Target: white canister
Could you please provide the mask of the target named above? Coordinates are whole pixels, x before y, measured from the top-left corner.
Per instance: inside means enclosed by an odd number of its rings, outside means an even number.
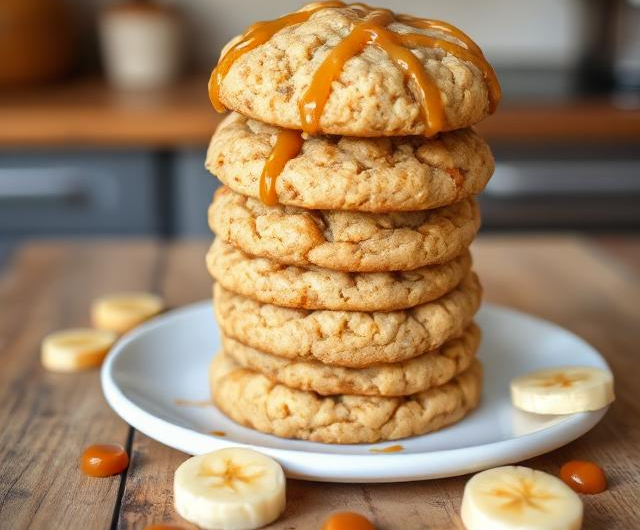
[[[166,87],[175,81],[180,73],[182,58],[182,28],[181,17],[173,8],[148,0],[131,0],[111,5],[100,14],[99,29],[103,62],[109,82],[117,88],[127,90],[146,90]]]

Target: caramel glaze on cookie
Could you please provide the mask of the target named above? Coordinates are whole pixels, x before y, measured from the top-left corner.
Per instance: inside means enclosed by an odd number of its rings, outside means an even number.
[[[494,161],[489,145],[472,129],[462,129],[441,134],[434,138],[416,136],[363,138],[351,136],[319,136],[306,138],[296,156],[280,167],[277,180],[272,178],[275,173],[270,173],[270,186],[275,186],[279,204],[310,209],[352,211],[378,213],[425,210],[449,205],[479,193],[484,189],[494,170]],[[207,169],[235,192],[262,200],[264,172],[282,129],[232,113],[220,124],[209,145],[205,164]]]
[[[224,99],[235,109],[247,115],[284,126],[262,171],[260,182],[260,197],[267,205],[277,204],[276,179],[288,161],[299,153],[303,141],[301,131],[314,135],[321,133],[372,136],[411,134],[436,135],[441,132],[471,125],[486,115],[494,112],[501,97],[501,90],[494,70],[484,57],[479,47],[462,31],[445,22],[393,13],[390,9],[374,8],[362,3],[347,4],[337,1],[311,3],[300,10],[271,21],[255,23],[227,46],[210,78],[209,93],[213,106],[221,112],[225,109]],[[235,64],[260,47],[269,43],[275,35],[309,23],[326,12],[342,17],[344,37],[329,47],[320,63],[304,70],[309,80],[302,82],[295,71],[289,72],[289,78],[298,80],[286,88],[276,81],[265,82],[276,99],[278,91],[295,94],[298,117],[294,118],[282,102],[275,99],[266,105],[266,110],[260,111],[252,101],[258,93],[242,94],[248,83],[231,81],[231,85],[243,87],[224,98],[224,81]],[[377,117],[367,118],[371,123],[360,124],[343,116],[323,120],[326,105],[348,61],[363,54],[370,46],[384,51],[389,62],[409,81],[411,97],[405,98],[406,108],[389,124]],[[474,75],[478,71],[486,87],[471,90],[463,85],[473,82],[459,80],[459,69],[473,65]],[[457,66],[446,65],[442,68],[427,64],[434,59],[443,66],[448,56],[455,58]],[[474,102],[475,111],[462,101],[481,99],[480,92],[486,94],[487,102]],[[438,57],[420,56],[415,50],[438,52]],[[272,50],[275,56],[286,54],[274,44]],[[393,110],[396,95],[389,95],[388,106]],[[315,50],[307,53],[307,63],[313,63]],[[265,59],[257,59],[257,68],[264,67]],[[297,41],[302,42],[308,35],[303,30]],[[323,33],[321,29],[314,36],[320,41]],[[382,113],[369,109],[368,116]],[[285,65],[282,70],[292,70],[291,65]],[[281,109],[280,113],[273,114],[274,107]],[[414,112],[417,105],[420,109],[417,117]],[[365,68],[360,76],[368,75]],[[342,108],[350,101],[342,101]]]
[[[423,66],[410,50],[418,47],[437,48],[472,64],[481,71],[488,88],[489,112],[493,114],[500,99],[501,91],[495,73],[477,45],[459,29],[441,21],[394,14],[390,9],[374,8],[362,3],[348,5],[338,1],[328,1],[309,4],[300,10],[268,22],[259,22],[249,27],[238,40],[226,49],[212,73],[209,85],[209,92],[213,107],[222,112],[225,108],[220,98],[220,88],[225,76],[240,57],[268,41],[278,32],[290,26],[305,22],[317,11],[334,8],[351,9],[353,18],[353,26],[346,38],[336,45],[316,70],[310,83],[298,103],[302,130],[311,134],[320,133],[320,120],[324,106],[331,92],[331,84],[339,75],[346,61],[362,52],[365,47],[370,45],[382,48],[415,84],[418,89],[425,124],[424,135],[431,136],[445,130],[443,106],[438,88]],[[400,23],[413,29],[436,30],[443,38],[439,38],[421,33],[397,33],[388,29],[391,23]]]

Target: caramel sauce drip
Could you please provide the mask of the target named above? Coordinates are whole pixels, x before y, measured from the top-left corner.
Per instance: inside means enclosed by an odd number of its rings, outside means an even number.
[[[316,71],[310,85],[300,100],[299,105],[303,130],[311,134],[316,134],[319,129],[320,118],[331,91],[331,83],[339,76],[346,61],[360,52],[368,45],[378,45],[386,52],[415,84],[421,93],[421,100],[428,135],[435,134],[444,127],[444,115],[438,88],[431,80],[417,57],[402,45],[401,36],[385,29],[396,18],[390,10],[382,9],[372,11],[367,15],[363,22],[355,26],[351,33],[336,46]]]
[[[365,4],[359,3],[349,6],[367,14],[363,22],[357,24],[348,36],[336,46],[316,71],[310,85],[299,102],[299,107],[303,130],[311,134],[316,134],[319,129],[322,112],[331,92],[331,84],[340,74],[347,60],[359,53],[368,45],[377,45],[385,51],[414,83],[419,90],[424,121],[426,125],[425,135],[431,136],[441,131],[445,123],[444,112],[439,90],[432,78],[428,75],[420,61],[409,49],[422,46],[430,48],[439,48],[461,59],[472,63],[481,71],[488,87],[490,112],[494,112],[501,95],[499,83],[493,69],[485,59],[479,47],[462,31],[445,22],[435,20],[421,19],[407,15],[394,15],[391,11],[384,9],[373,9]],[[385,28],[392,22],[400,22],[415,28],[436,30],[460,40],[466,47],[457,44],[451,41],[414,33],[398,34]]]
[[[209,434],[220,437],[224,437],[226,436],[226,432],[225,431],[213,430],[209,432]]]
[[[409,15],[401,14],[396,16],[397,21],[409,26],[419,29],[435,30],[443,32],[454,37],[458,40],[462,41],[470,51],[477,55],[484,57],[483,53],[479,47],[468,35],[458,28],[446,22],[433,19],[423,19]]]
[[[331,7],[344,7],[344,3],[340,1],[328,1],[311,4],[305,9],[288,14],[272,21],[259,22],[249,27],[241,37],[239,41],[235,44],[221,57],[210,78],[208,87],[210,99],[214,108],[220,113],[226,109],[219,99],[219,91],[222,81],[235,61],[241,56],[271,39],[273,35],[286,27],[304,22],[314,13],[319,10]]]
[[[303,130],[311,134],[317,134],[320,118],[325,104],[331,92],[331,84],[339,75],[346,61],[361,51],[366,45],[371,43],[375,31],[380,29],[380,24],[385,26],[393,20],[393,14],[388,10],[378,10],[370,12],[363,22],[355,27],[348,36],[339,43],[324,60],[316,71],[310,84],[298,103]],[[368,7],[363,4],[353,4],[352,8]]]
[[[425,134],[430,136],[439,133],[444,126],[444,115],[439,90],[418,59],[406,49],[421,46],[441,49],[463,60],[470,62],[480,69],[488,86],[490,112],[494,112],[502,95],[495,73],[484,57],[481,50],[469,36],[454,26],[443,21],[420,18],[402,14],[396,15],[388,9],[375,9],[363,3],[355,3],[348,6],[362,14],[364,18],[341,43],[335,47],[316,72],[312,81],[299,103],[300,114],[303,130],[313,134],[318,133],[320,117],[331,91],[331,84],[339,75],[346,61],[360,52],[368,45],[376,45],[384,49],[419,89],[426,127]],[[276,33],[286,27],[306,21],[312,14],[321,9],[333,7],[348,7],[341,1],[329,1],[310,4],[307,8],[268,22],[260,22],[251,26],[243,35],[222,57],[212,73],[209,85],[209,93],[213,106],[219,111],[223,111],[224,107],[219,98],[219,86],[235,61],[245,53],[266,42]],[[461,41],[464,47],[451,41],[414,33],[406,34],[397,34],[385,28],[392,22],[399,22],[418,29],[435,30]]]
[[[404,447],[401,445],[391,445],[393,446],[388,446],[383,448],[377,449],[379,448],[373,448],[369,450],[370,452],[375,453],[392,453],[399,452],[404,450]]]
[[[263,168],[260,179],[260,199],[266,204],[272,206],[278,204],[278,199],[276,191],[276,180],[289,160],[296,157],[301,149],[303,141],[301,132],[296,130],[282,129],[278,134],[275,144]]]
[[[463,60],[470,62],[476,66],[482,73],[488,88],[489,98],[489,109],[492,114],[494,112],[501,97],[501,89],[494,70],[486,60],[483,55],[479,55],[452,42],[447,40],[439,39],[420,34],[404,34],[400,36],[400,40],[404,46],[410,48],[422,46],[426,47],[439,48]]]
[[[404,73],[418,91],[427,136],[435,135],[445,128],[445,116],[439,88],[411,49],[419,47],[437,48],[475,65],[482,73],[488,88],[490,113],[494,112],[501,96],[501,91],[495,72],[486,60],[480,49],[469,36],[457,28],[443,21],[419,18],[408,15],[396,15],[389,9],[375,9],[363,3],[355,3],[348,6],[340,1],[326,1],[311,4],[300,10],[271,21],[257,23],[249,27],[239,40],[223,54],[209,81],[209,96],[215,109],[221,112],[225,109],[218,95],[222,81],[236,60],[244,54],[266,42],[277,32],[287,27],[308,20],[313,13],[322,9],[334,7],[347,7],[358,12],[360,21],[355,24],[349,35],[333,48],[316,71],[310,84],[298,102],[302,129],[311,134],[317,134],[320,129],[320,120],[326,103],[330,97],[333,81],[337,79],[347,61],[362,51],[368,44],[382,48]],[[289,159],[297,156],[301,148],[302,140],[299,132],[282,130],[266,163],[260,178],[260,198],[268,205],[277,205],[276,179]],[[418,29],[434,30],[459,41],[461,45],[445,38],[439,38],[416,33],[398,34],[386,28],[394,21]]]

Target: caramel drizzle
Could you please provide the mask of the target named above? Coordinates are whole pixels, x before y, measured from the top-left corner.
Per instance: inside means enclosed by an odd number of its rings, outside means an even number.
[[[306,21],[314,13],[319,10],[331,7],[344,7],[344,3],[340,1],[327,1],[309,5],[307,9],[291,13],[274,20],[255,23],[247,29],[238,42],[231,47],[221,58],[211,74],[208,87],[209,95],[213,107],[220,113],[226,109],[219,99],[219,92],[222,81],[236,60],[248,52],[271,39],[273,35],[286,27]]]
[[[213,431],[209,431],[209,434],[219,437],[224,437],[226,436],[226,432],[225,431],[215,430],[211,430]]]
[[[286,129],[282,129],[278,134],[275,144],[263,168],[260,178],[260,198],[266,204],[272,206],[278,204],[278,199],[276,189],[276,183],[277,179],[287,162],[298,155],[302,147],[303,140],[301,131]]]
[[[401,34],[400,39],[403,45],[410,48],[422,46],[427,47],[439,48],[459,58],[474,64],[482,73],[488,88],[489,100],[489,109],[490,113],[494,113],[501,96],[501,89],[494,70],[486,60],[482,54],[478,55],[469,49],[465,48],[447,40],[433,38],[422,34],[411,34]]]
[[[311,134],[316,134],[319,129],[320,119],[325,105],[331,93],[331,83],[339,76],[346,61],[360,52],[368,45],[375,44],[384,49],[408,77],[412,79],[420,91],[424,114],[429,134],[434,134],[444,127],[444,113],[438,88],[432,81],[416,56],[403,46],[402,37],[384,28],[396,19],[389,9],[372,10],[363,22],[355,26],[351,33],[336,46],[316,71],[310,85],[299,102],[299,107],[303,130]]]
[[[222,112],[224,107],[219,98],[219,92],[222,81],[236,60],[246,53],[269,40],[273,35],[286,27],[307,21],[314,12],[331,7],[348,7],[361,13],[363,17],[362,21],[355,25],[348,36],[335,46],[316,71],[311,82],[298,103],[302,130],[313,135],[319,132],[322,113],[331,93],[333,81],[338,78],[346,62],[359,53],[368,45],[374,45],[383,49],[413,83],[419,92],[421,108],[425,125],[425,136],[433,136],[445,128],[444,108],[438,86],[425,69],[420,61],[410,50],[419,47],[438,48],[476,66],[482,73],[488,88],[490,113],[494,112],[501,96],[500,87],[493,69],[486,60],[480,49],[470,37],[457,28],[443,21],[419,18],[408,15],[396,15],[388,9],[375,9],[363,3],[356,3],[349,6],[340,1],[327,1],[310,4],[301,10],[270,21],[257,23],[249,27],[237,43],[224,53],[211,75],[209,83],[209,96],[215,109]],[[268,205],[277,204],[276,179],[288,160],[299,153],[302,141],[299,133],[283,130],[278,136],[275,146],[264,167],[260,180],[260,198]],[[435,30],[464,43],[460,45],[449,40],[416,33],[398,34],[386,28],[395,21],[417,29]]]
[[[445,118],[439,89],[415,55],[408,50],[421,46],[441,49],[475,65],[482,73],[488,87],[490,108],[490,112],[494,112],[501,95],[496,75],[479,48],[466,34],[451,25],[441,21],[420,19],[406,15],[395,15],[388,9],[373,9],[365,4],[358,3],[350,6],[368,13],[363,22],[355,26],[349,35],[334,48],[316,71],[310,85],[299,102],[299,108],[303,130],[311,134],[316,134],[319,129],[322,112],[331,92],[331,84],[340,74],[347,60],[359,53],[368,45],[376,45],[384,49],[387,53],[414,83],[420,92],[423,116],[426,125],[425,135],[430,136],[438,133],[444,128]],[[434,29],[456,38],[465,44],[466,48],[451,41],[414,33],[398,34],[385,28],[396,20],[414,28]]]
[[[409,26],[419,29],[424,29],[437,30],[448,34],[463,42],[467,48],[477,55],[483,57],[483,53],[479,47],[468,35],[458,28],[446,22],[433,19],[423,19],[409,15],[404,14],[400,14],[396,16],[397,21]]]
[[[393,445],[382,448],[375,448],[369,449],[370,452],[375,453],[392,453],[399,452],[404,450],[404,447],[401,445]]]

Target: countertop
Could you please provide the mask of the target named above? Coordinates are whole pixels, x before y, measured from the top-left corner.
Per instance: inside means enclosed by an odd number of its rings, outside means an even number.
[[[191,75],[169,89],[150,93],[118,92],[111,89],[100,78],[81,78],[41,88],[0,93],[0,149],[55,147],[140,147],[163,148],[206,145],[222,116],[212,110],[207,95],[207,75]],[[524,98],[507,100],[500,105],[498,112],[476,127],[490,142],[591,142],[612,143],[627,142],[637,144],[640,140],[640,108],[621,109],[605,96],[576,96],[572,99],[561,98],[538,101]]]
[[[46,333],[62,328],[87,325],[90,300],[106,292],[134,289],[157,290],[173,307],[210,297],[210,282],[203,263],[208,241],[159,242],[147,240],[31,242],[16,250],[0,279],[0,527],[20,529],[142,530],[147,524],[171,521],[182,524],[172,507],[172,479],[174,470],[187,456],[156,442],[129,427],[109,409],[100,390],[98,370],[68,375],[48,373],[39,363],[40,342]],[[567,236],[513,236],[483,236],[473,244],[475,264],[486,290],[486,299],[548,318],[584,337],[603,353],[615,373],[617,400],[601,423],[581,439],[525,464],[554,473],[568,459],[591,459],[605,467],[611,487],[599,496],[585,496],[585,529],[636,530],[640,525],[640,387],[638,381],[640,330],[640,237],[595,238]],[[283,518],[268,528],[275,530],[319,530],[321,522],[330,512],[346,509],[361,512],[375,521],[377,530],[462,530],[458,512],[466,477],[412,483],[359,485],[324,484],[291,480],[288,484],[288,506]],[[85,477],[77,467],[78,456],[86,445],[103,442],[122,443],[130,451],[131,463],[124,475],[101,479]]]

